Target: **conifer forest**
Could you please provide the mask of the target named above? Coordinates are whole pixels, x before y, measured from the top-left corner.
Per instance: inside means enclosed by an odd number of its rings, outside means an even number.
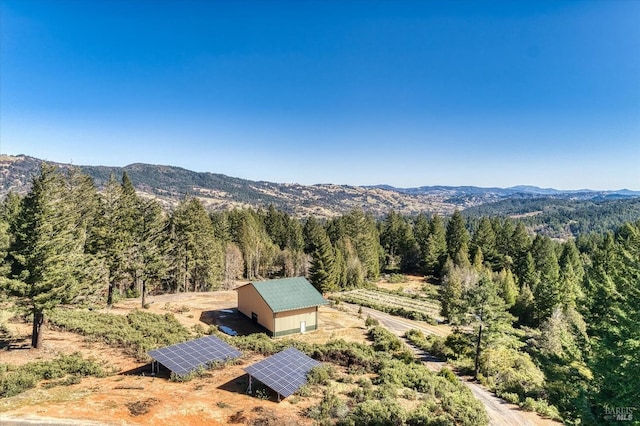
[[[237,280],[251,281],[281,277],[305,276],[322,293],[336,303],[348,302],[347,295],[355,289],[370,289],[377,280],[418,274],[438,290],[432,295],[441,308],[425,320],[447,324],[454,330],[445,338],[409,331],[407,340],[455,366],[458,373],[472,376],[505,400],[569,424],[600,424],[617,407],[640,409],[640,216],[612,230],[576,231],[575,237],[559,239],[537,232],[530,219],[491,215],[491,210],[457,211],[451,215],[423,214],[406,216],[392,210],[380,218],[359,209],[334,217],[294,217],[272,205],[211,212],[195,197],[186,195],[177,206],[168,208],[152,198],[139,196],[128,174],[112,175],[100,192],[91,178],[72,168],[62,169],[44,163],[26,195],[7,194],[0,207],[0,284],[3,306],[9,306],[32,322],[31,346],[38,349],[48,337],[43,327],[52,311],[61,306],[88,308],[109,306],[124,298],[140,298],[142,310],[151,296],[163,293],[204,292],[232,289]],[[360,424],[357,415],[356,409],[338,422]],[[394,424],[421,424],[410,416]],[[473,424],[474,420],[453,422]]]

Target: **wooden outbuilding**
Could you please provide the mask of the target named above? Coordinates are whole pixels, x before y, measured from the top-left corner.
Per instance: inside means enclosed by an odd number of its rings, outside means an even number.
[[[238,310],[256,323],[265,328],[272,337],[276,337],[290,334],[301,333],[318,329],[318,307],[329,302],[303,277],[290,278],[279,279],[256,282],[252,282],[238,288]]]

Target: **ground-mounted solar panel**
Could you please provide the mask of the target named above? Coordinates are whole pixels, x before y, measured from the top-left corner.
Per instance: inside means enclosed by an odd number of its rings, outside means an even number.
[[[201,367],[207,368],[210,363],[223,362],[231,360],[240,357],[242,353],[222,340],[215,336],[206,336],[201,338],[149,351],[148,355],[174,373],[181,376],[189,373]]]
[[[321,363],[309,357],[295,348],[292,347],[287,349],[261,361],[246,368],[245,371],[252,377],[258,380],[284,397],[288,397],[294,393],[307,382],[307,373],[313,368]]]

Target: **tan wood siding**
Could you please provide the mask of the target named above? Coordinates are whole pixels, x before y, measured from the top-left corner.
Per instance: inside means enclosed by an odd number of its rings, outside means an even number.
[[[274,333],[274,322],[273,313],[269,307],[252,285],[246,285],[237,289],[238,293],[238,310],[250,319],[252,318],[252,313],[256,313],[258,316],[258,323],[270,331]]]
[[[307,308],[277,313],[276,312],[275,327],[275,332],[277,333],[288,330],[300,329],[300,323],[305,322],[308,331],[317,329],[317,307]]]

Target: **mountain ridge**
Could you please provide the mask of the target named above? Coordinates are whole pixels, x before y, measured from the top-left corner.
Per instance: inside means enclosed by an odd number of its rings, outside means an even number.
[[[435,213],[447,215],[454,211],[511,198],[532,198],[544,196],[578,199],[633,198],[640,197],[640,191],[621,190],[611,191],[572,190],[567,191],[523,185],[507,188],[485,188],[473,186],[425,186],[413,188],[397,188],[390,185],[361,186],[343,185],[327,183],[310,185],[256,181],[209,172],[197,172],[176,166],[135,163],[122,167],[110,166],[88,166],[49,162],[63,168],[76,167],[93,178],[98,188],[102,188],[112,174],[119,180],[125,170],[141,196],[157,198],[166,208],[171,208],[187,195],[198,197],[208,209],[217,210],[247,207],[257,208],[272,205],[298,217],[313,215],[323,217],[331,217],[345,213],[355,208],[360,208],[377,216],[382,216],[392,209],[402,214]],[[25,155],[12,156],[0,154],[0,197],[4,197],[10,190],[22,194],[26,193],[43,160]]]

